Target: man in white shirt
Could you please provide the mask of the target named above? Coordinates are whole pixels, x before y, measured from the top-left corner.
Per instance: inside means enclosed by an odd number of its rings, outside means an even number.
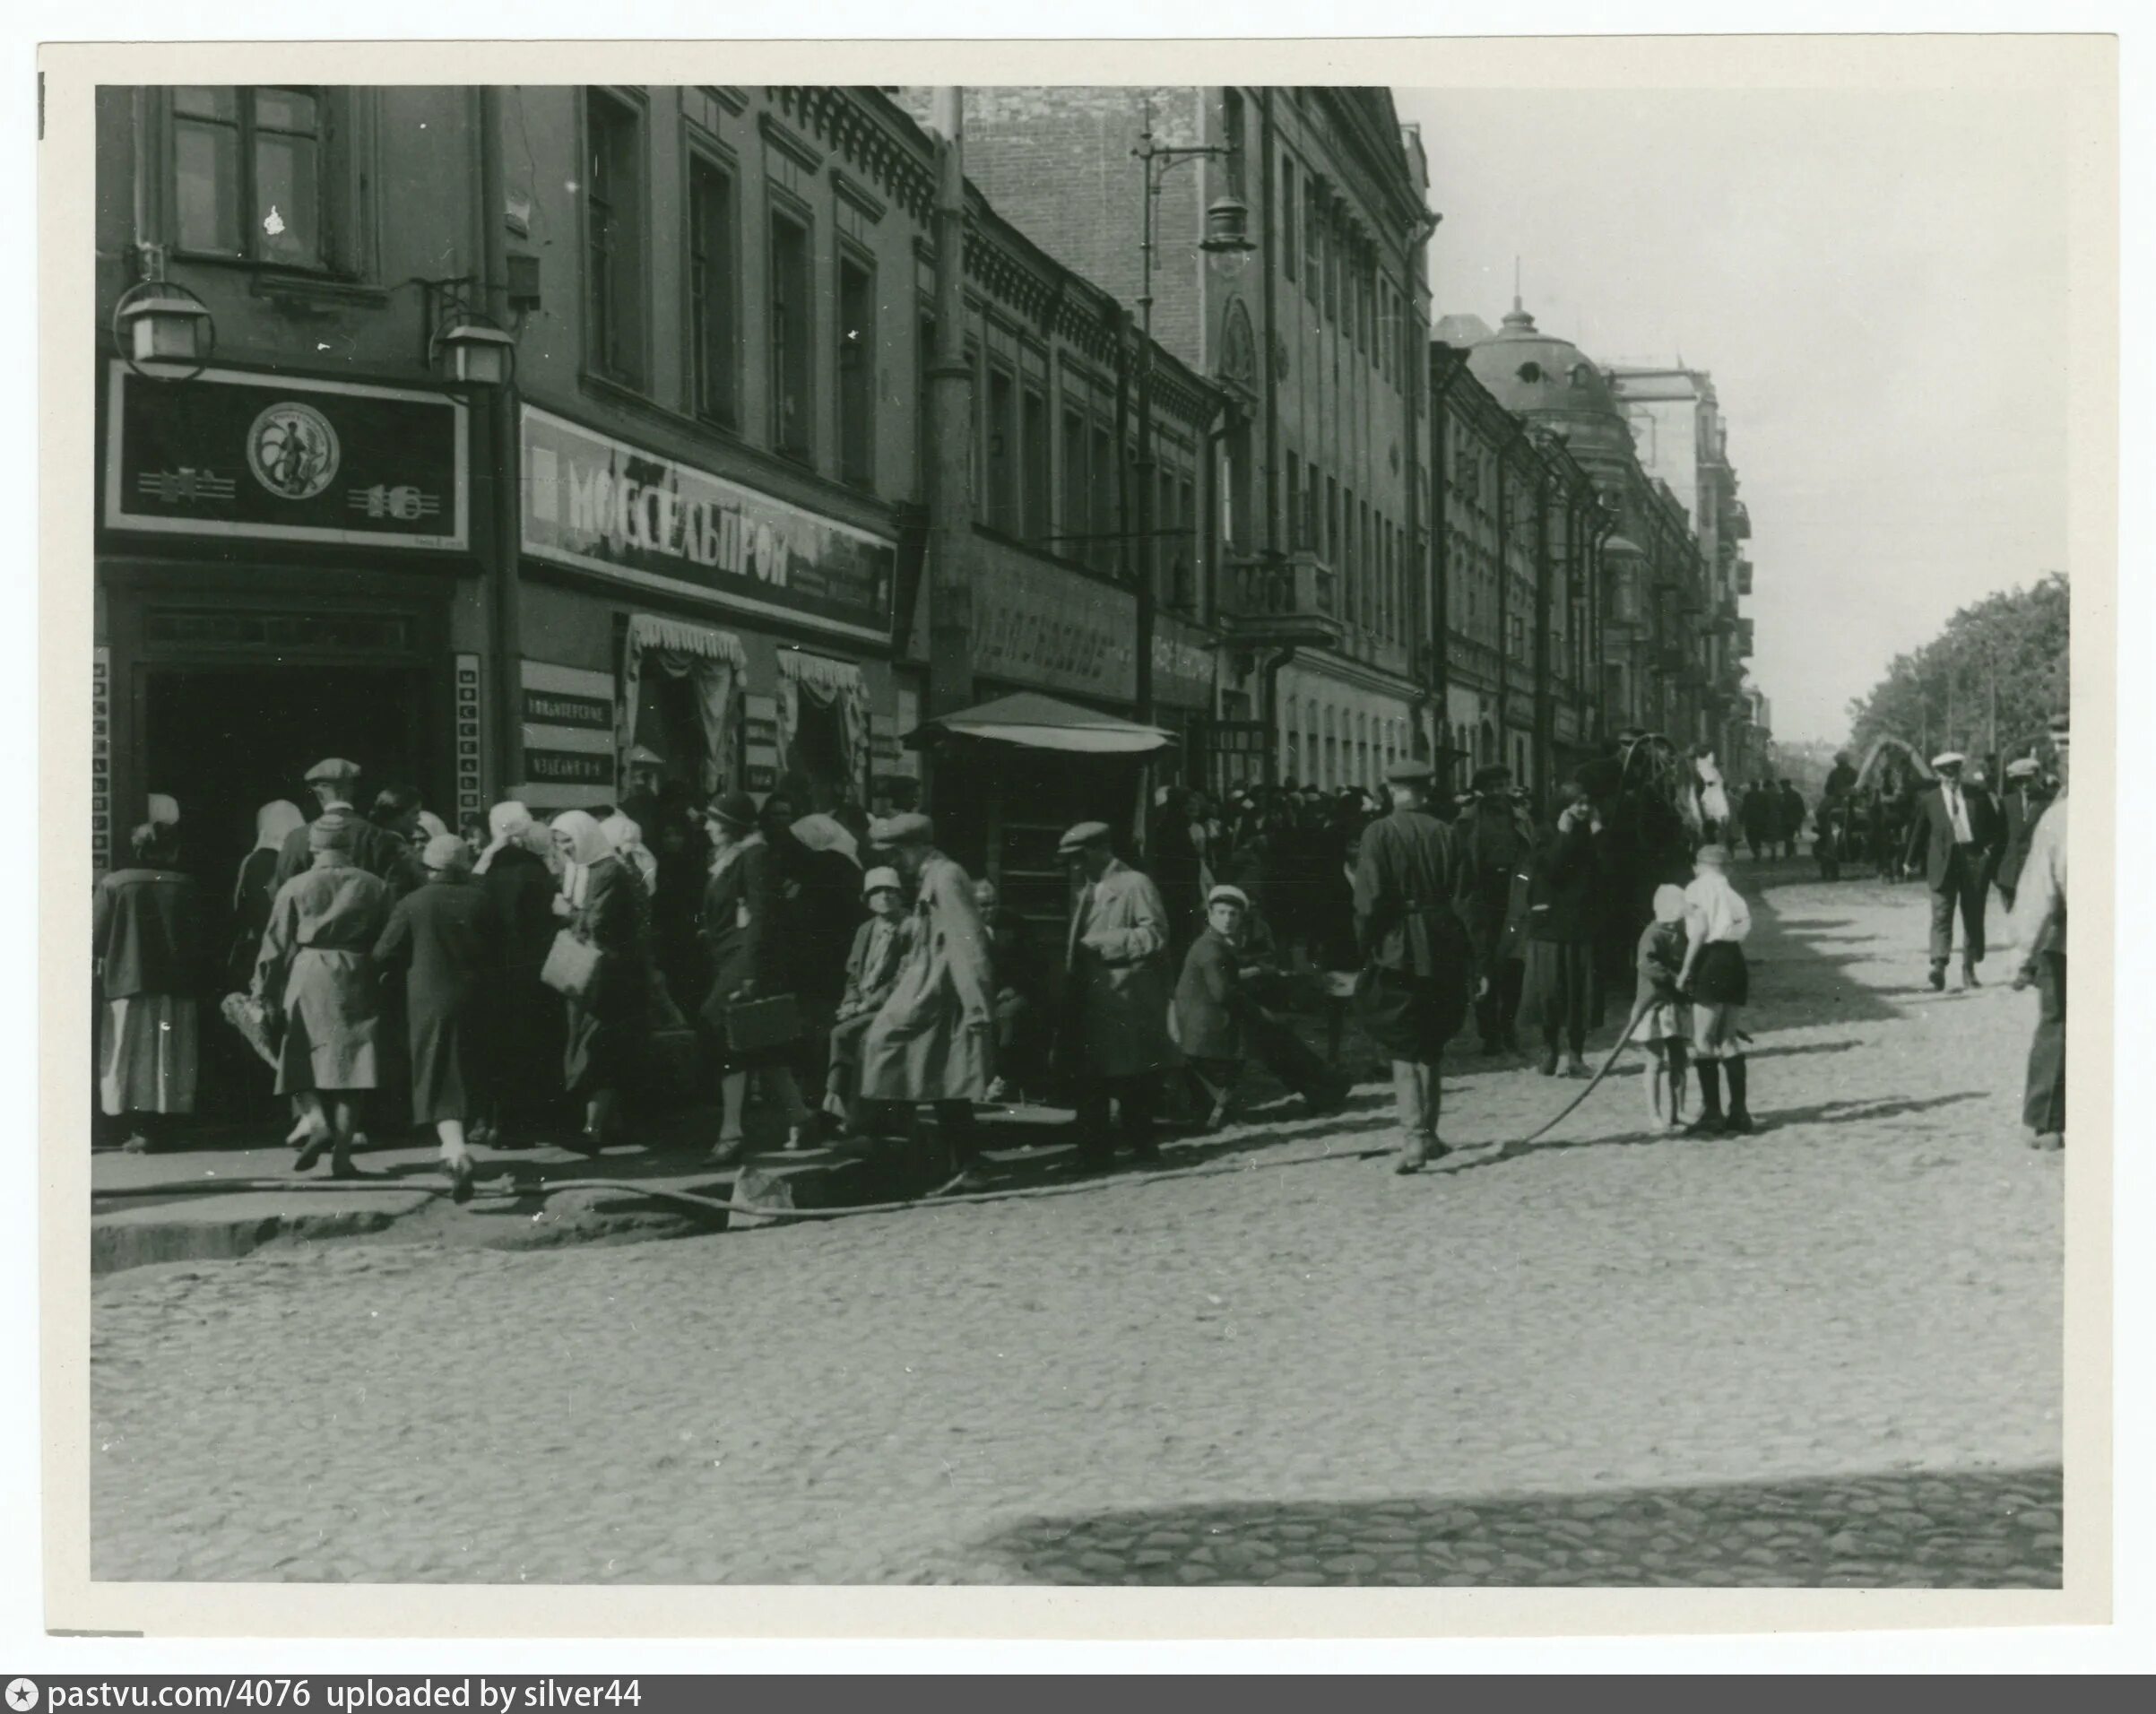
[[[1980,785],[1962,782],[1963,755],[1947,750],[1931,760],[1939,783],[1919,800],[1910,833],[1907,861],[1912,868],[1921,860],[1930,894],[1929,983],[1933,990],[1943,990],[1953,946],[1954,919],[1958,911],[1963,929],[1962,964],[1964,987],[1978,987],[1977,966],[1985,955],[1985,909],[1992,853],[2000,843],[2002,818],[1989,793]]]
[[[2036,986],[2039,998],[2039,1013],[2027,1063],[2022,1115],[2035,1148],[2062,1149],[2065,1120],[2066,870],[2068,728],[2065,715],[2054,720],[2052,732],[2061,783],[2057,793],[2038,821],[2019,879],[2009,926],[2013,940],[2025,950],[2015,987]]]

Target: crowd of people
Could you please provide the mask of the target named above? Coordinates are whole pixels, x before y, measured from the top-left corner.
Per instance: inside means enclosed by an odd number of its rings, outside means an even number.
[[[206,989],[290,1107],[296,1169],[348,1173],[365,1135],[431,1127],[459,1200],[472,1194],[475,1150],[555,1142],[594,1155],[619,1134],[628,1107],[712,1099],[716,1165],[741,1159],[752,1086],[784,1121],[788,1147],[831,1139],[936,1141],[958,1187],[980,1182],[977,1112],[1020,1098],[1068,1104],[1084,1157],[1156,1159],[1163,1121],[1208,1130],[1235,1116],[1254,1061],[1319,1113],[1339,1108],[1355,1078],[1340,1062],[1350,1011],[1390,1061],[1406,1173],[1441,1156],[1439,1060],[1471,1015],[1485,1057],[1528,1056],[1546,1077],[1589,1077],[1584,1045],[1618,994],[1632,998],[1626,1029],[1648,1051],[1649,1114],[1694,1130],[1752,1130],[1744,1025],[1749,911],[1728,879],[1732,837],[1785,839],[1780,783],[1764,783],[1696,833],[1611,759],[1561,784],[1539,815],[1504,767],[1487,766],[1442,803],[1427,763],[1392,768],[1382,807],[1367,792],[1279,785],[1217,798],[1173,787],[1157,793],[1137,864],[1105,822],[1078,823],[1060,842],[1072,902],[1061,948],[937,844],[934,823],[919,810],[802,812],[790,793],[724,791],[698,807],[635,753],[623,803],[539,818],[512,801],[453,833],[394,786],[359,811],[359,769],[333,757],[307,774],[316,813],[267,803],[230,898],[229,943],[208,948],[202,883],[184,871],[178,807],[161,798],[97,896],[100,1104],[137,1152],[169,1147],[195,1100]],[[2063,835],[2032,793],[2002,813],[1944,757],[1915,825],[1929,841],[1935,987],[1960,912],[1967,982],[1983,953],[1980,878],[2008,891],[2039,862],[2063,922]],[[2063,931],[2049,931],[2027,970],[2064,1032]],[[1322,1014],[1325,1052],[1306,1042],[1291,1015]],[[2015,861],[2007,826],[2030,834]]]

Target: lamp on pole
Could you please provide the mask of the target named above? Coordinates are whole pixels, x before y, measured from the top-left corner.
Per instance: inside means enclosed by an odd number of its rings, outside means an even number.
[[[1239,152],[1234,145],[1162,145],[1155,143],[1148,100],[1139,142],[1132,152],[1143,170],[1141,234],[1140,345],[1137,391],[1138,441],[1135,467],[1139,488],[1138,532],[1139,558],[1136,591],[1135,703],[1139,720],[1150,721],[1153,710],[1153,654],[1157,596],[1154,575],[1156,487],[1154,454],[1152,309],[1157,202],[1163,179],[1178,164],[1200,158],[1227,158]],[[1240,199],[1231,195],[1217,199],[1208,208],[1200,251],[1240,267],[1256,247],[1248,233],[1249,209]]]

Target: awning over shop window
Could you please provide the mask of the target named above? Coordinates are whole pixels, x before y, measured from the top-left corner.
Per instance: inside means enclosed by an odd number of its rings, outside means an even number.
[[[1101,755],[1152,753],[1172,746],[1173,736],[1156,727],[1119,719],[1035,693],[1026,692],[1009,696],[928,722],[905,737],[907,746],[918,749],[946,737],[965,737],[1040,749]]]
[[[731,752],[731,733],[739,681],[746,673],[747,655],[738,636],[652,614],[638,613],[629,616],[622,674],[622,693],[617,707],[616,758],[617,778],[622,759],[635,742],[642,679],[652,669],[671,678],[687,678],[694,684],[706,746],[697,768],[697,787],[706,795],[718,789],[725,758]]]
[[[782,759],[790,757],[800,724],[800,700],[804,694],[816,706],[837,708],[845,778],[853,789],[861,789],[869,757],[870,710],[868,687],[859,664],[784,648],[778,654],[779,694],[777,700],[778,749]]]

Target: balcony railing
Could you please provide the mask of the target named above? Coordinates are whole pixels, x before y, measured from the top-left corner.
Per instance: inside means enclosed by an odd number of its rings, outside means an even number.
[[[1220,615],[1239,636],[1337,646],[1343,634],[1336,573],[1312,553],[1298,551],[1285,558],[1233,563],[1227,568]]]

